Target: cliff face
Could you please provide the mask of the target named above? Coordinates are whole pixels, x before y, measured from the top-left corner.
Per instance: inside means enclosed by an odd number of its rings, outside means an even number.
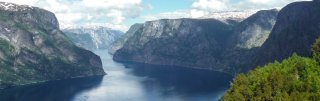
[[[167,65],[172,65],[203,68],[210,69],[208,66],[219,65],[219,61],[220,55],[224,46],[225,41],[224,39],[229,36],[233,28],[233,26],[214,19],[205,19],[201,20],[197,19],[181,19],[167,20],[165,19],[163,20],[147,22],[138,30],[136,30],[135,34],[126,41],[122,48],[117,51],[114,55],[114,59],[120,61],[131,61],[154,64]]]
[[[230,38],[228,38],[227,47],[224,52],[223,55],[223,59],[220,60],[227,64],[228,64],[231,71],[229,72],[244,72],[249,70],[247,66],[256,66],[256,64],[252,62],[255,59],[253,58],[258,50],[265,42],[268,38],[271,31],[272,31],[273,27],[275,24],[277,16],[279,11],[275,9],[271,9],[273,10],[265,10],[259,11],[253,15],[249,17],[236,26],[231,37],[230,35]],[[250,65],[250,64],[254,64],[255,65]]]
[[[115,54],[115,52],[121,48],[122,48],[126,41],[136,33],[140,33],[139,32],[138,30],[142,30],[140,29],[143,28],[143,24],[136,24],[132,25],[128,31],[127,30],[126,34],[123,35],[118,38],[118,39],[111,43],[109,47],[108,46],[108,50],[109,54],[113,54],[111,55]]]
[[[298,2],[290,4],[283,8],[280,12],[278,16],[276,24],[269,37],[260,50],[256,58],[260,64],[262,64],[276,60],[280,61],[290,56],[294,53],[304,56],[311,56],[311,51],[310,51],[312,43],[314,43],[316,38],[320,37],[320,3],[315,1],[313,2]]]
[[[269,36],[270,33],[276,21],[277,15],[279,11],[275,9],[271,10],[265,10],[259,11],[253,15],[249,17],[243,21],[234,29],[233,36],[230,37],[229,42],[230,48],[238,48],[249,49],[258,47],[262,46],[262,45]]]
[[[227,23],[223,21],[212,19],[179,19],[167,20],[167,19],[155,21],[147,22],[142,26],[133,32],[128,31],[128,33],[134,33],[134,35],[125,42],[122,48],[117,51],[114,55],[114,60],[119,61],[129,61],[146,63],[150,64],[167,65],[171,65],[196,68],[199,69],[206,69],[230,73],[246,70],[243,68],[232,68],[245,65],[249,60],[236,60],[241,59],[251,55],[257,47],[261,46],[269,35],[269,33],[273,27],[278,11],[276,10],[270,10],[268,11],[261,11],[253,15],[240,23]]]
[[[0,88],[11,86],[27,84],[51,80],[62,79],[77,77],[97,75],[103,75],[105,74],[102,68],[100,57],[89,51],[76,47],[59,29],[59,24],[54,14],[48,11],[39,8],[0,2],[0,76]]]
[[[124,33],[120,31],[111,29],[106,27],[100,26],[82,26],[84,27],[67,28],[62,30],[77,46],[93,51],[99,49],[108,49],[114,41],[119,39]]]
[[[240,23],[226,24],[217,20],[201,19],[203,20],[188,19],[162,20],[144,23],[144,27],[139,30],[131,37],[128,40],[121,49],[116,52],[113,59],[120,61],[130,61],[147,63],[165,65],[174,65],[204,69],[208,69],[230,73],[245,72],[257,66],[276,60],[280,61],[288,57],[294,53],[304,56],[310,56],[311,54],[310,50],[311,45],[320,34],[320,2],[316,1],[302,2],[298,2],[290,4],[283,8],[278,14],[277,10],[260,11],[241,22]]]

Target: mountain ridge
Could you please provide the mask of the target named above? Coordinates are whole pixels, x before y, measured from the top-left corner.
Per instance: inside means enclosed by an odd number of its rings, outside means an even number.
[[[11,3],[0,2],[0,73],[0,88],[3,88],[28,84],[53,80],[64,79],[79,77],[98,75],[105,75],[105,72],[103,71],[100,57],[91,52],[75,46],[59,28],[59,23],[53,13],[40,8],[23,5],[18,5]]]
[[[66,34],[77,46],[85,48],[85,49],[93,51],[99,49],[108,49],[109,47],[114,41],[119,39],[121,35],[125,34],[124,33],[118,30],[115,30],[111,28],[103,26],[83,26],[79,27],[76,27],[64,29],[61,30],[66,33]]]
[[[117,61],[127,61],[140,62],[149,64],[166,65],[170,65],[201,69],[206,69],[229,73],[238,72],[243,70],[233,70],[233,66],[227,63],[238,61],[236,59],[232,59],[232,57],[236,56],[240,58],[246,56],[231,55],[235,52],[239,52],[242,54],[252,54],[251,51],[246,51],[242,50],[242,47],[230,50],[229,53],[224,52],[227,48],[236,47],[235,43],[225,44],[230,41],[238,38],[237,34],[253,29],[250,27],[253,26],[254,28],[267,29],[271,31],[272,27],[264,27],[265,24],[273,26],[274,24],[273,20],[275,19],[278,11],[276,10],[272,10],[268,11],[261,11],[251,16],[259,16],[248,18],[253,19],[270,19],[270,21],[259,23],[260,20],[249,20],[247,24],[242,24],[241,22],[227,23],[223,21],[215,19],[190,19],[186,18],[182,19],[164,19],[153,21],[149,21],[145,23],[138,29],[130,31],[130,29],[127,33],[133,34],[124,44],[122,48],[115,53],[113,59]],[[250,26],[248,27],[239,27],[244,30],[236,31],[234,30],[240,26]],[[244,64],[248,62],[238,62],[237,65]],[[257,36],[250,36],[250,38],[254,38]],[[253,30],[254,35],[257,34]],[[272,15],[270,17],[266,15]],[[257,45],[261,47],[261,44]],[[241,49],[241,51],[237,50]]]

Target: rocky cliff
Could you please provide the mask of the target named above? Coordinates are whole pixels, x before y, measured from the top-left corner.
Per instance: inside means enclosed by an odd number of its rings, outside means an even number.
[[[268,38],[270,33],[272,30],[274,25],[275,25],[277,17],[279,11],[277,9],[274,9],[270,10],[265,10],[259,11],[246,19],[236,26],[236,27],[233,31],[233,35],[228,38],[227,47],[224,51],[223,54],[223,59],[220,60],[227,64],[228,64],[231,71],[229,72],[241,72],[249,70],[247,69],[250,64],[255,64],[251,62],[255,59],[247,57],[254,57],[259,48],[263,45]]]
[[[134,35],[136,34],[134,33],[139,33],[138,29],[139,30],[141,30],[141,29],[143,26],[143,24],[135,24],[133,25],[132,25],[128,31],[123,35],[119,37],[121,38],[119,38],[110,44],[109,48],[108,49],[109,54],[113,54],[111,55],[115,54],[116,51],[123,47],[123,46],[129,38],[133,36]]]
[[[230,35],[232,31],[233,26],[214,19],[175,19],[171,20],[167,19],[162,20],[147,22],[141,28],[137,30],[133,36],[128,39],[121,49],[118,50],[114,55],[114,60],[123,61],[130,61],[146,63],[154,64],[167,65],[173,65],[189,67],[196,67],[201,68],[212,69],[208,66],[216,65],[220,65],[219,61],[220,55],[224,46],[225,40],[224,39]]]
[[[61,30],[78,46],[92,51],[93,51],[97,49],[108,49],[110,46],[114,41],[119,39],[124,33],[120,31],[105,27],[101,26],[81,26],[83,27],[66,28]]]
[[[259,64],[262,64],[276,60],[280,61],[290,56],[294,53],[304,56],[310,56],[311,54],[310,49],[313,42],[314,44],[316,37],[317,39],[320,35],[320,3],[316,0],[314,1],[302,2],[298,2],[292,3],[283,8],[280,12],[277,19],[276,24],[269,37],[260,50],[255,60],[257,60]]]
[[[143,26],[133,32],[128,31],[128,33],[134,33],[134,35],[125,42],[122,48],[117,51],[114,55],[114,60],[119,61],[129,61],[146,63],[151,64],[180,66],[201,69],[206,69],[230,73],[242,71],[246,69],[237,69],[231,68],[242,66],[250,60],[235,60],[243,58],[254,52],[251,51],[261,46],[269,35],[269,33],[273,27],[278,11],[276,10],[267,10],[265,11],[260,11],[241,22],[228,23],[224,21],[213,19],[172,19],[170,20],[166,19],[155,21],[146,22]]]
[[[231,36],[228,42],[229,42],[230,48],[238,48],[249,49],[257,47],[260,47],[265,41],[268,38],[271,31],[276,22],[277,15],[279,11],[277,9],[273,9],[271,10],[265,10],[259,11],[253,15],[249,17],[243,21],[234,29],[233,36]]]
[[[64,33],[59,30],[59,24],[54,14],[48,11],[36,7],[0,2],[0,76],[0,88],[19,85],[41,82],[51,80],[64,79],[78,77],[98,75],[103,75],[105,74],[102,68],[100,57],[89,51],[77,47],[66,37]]]

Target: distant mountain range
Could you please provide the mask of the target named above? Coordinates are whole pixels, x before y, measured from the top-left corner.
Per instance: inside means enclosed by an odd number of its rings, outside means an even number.
[[[260,10],[239,10],[237,11],[228,11],[214,12],[199,18],[200,19],[208,19],[212,18],[222,21],[235,20],[240,22],[245,19],[259,11]]]

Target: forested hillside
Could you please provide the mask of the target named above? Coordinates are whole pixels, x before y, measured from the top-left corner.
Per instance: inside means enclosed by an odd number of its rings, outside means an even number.
[[[320,37],[312,47],[312,52],[313,56],[309,58],[310,57],[302,57],[294,54],[287,59],[280,62],[275,61],[275,62],[266,65],[262,67],[258,67],[258,68],[252,71],[247,74],[240,74],[236,77],[231,85],[231,87],[225,94],[222,100],[227,101],[308,101],[306,100],[319,101],[320,99]]]

